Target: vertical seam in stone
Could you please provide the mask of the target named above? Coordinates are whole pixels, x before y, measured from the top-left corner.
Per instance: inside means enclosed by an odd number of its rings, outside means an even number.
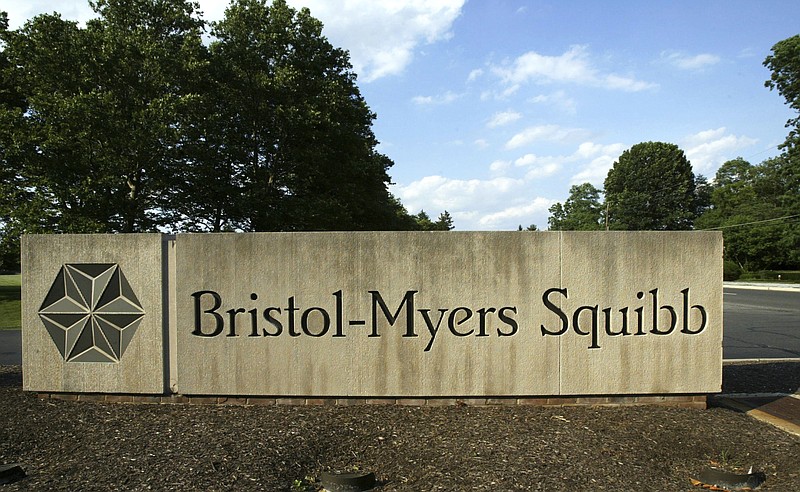
[[[559,256],[558,260],[559,268],[559,288],[564,289],[563,266],[563,231],[559,231]],[[563,337],[558,337],[558,393],[560,396],[563,392],[562,383],[562,341]],[[559,307],[563,309],[563,300],[559,298]]]

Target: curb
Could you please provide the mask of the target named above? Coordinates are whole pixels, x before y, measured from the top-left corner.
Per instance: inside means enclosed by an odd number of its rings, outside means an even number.
[[[797,412],[800,407],[800,395],[790,394],[756,394],[738,395],[734,394],[728,395],[724,394],[710,397],[714,405],[743,413],[751,417],[771,425],[795,436],[800,437],[800,416],[796,413],[787,419],[777,413],[785,415],[785,411]],[[788,409],[781,409],[780,406],[793,407]]]
[[[785,358],[731,358],[723,359],[723,365],[747,364],[754,363],[789,363],[800,362],[800,357],[787,357]]]
[[[730,289],[755,290],[790,292],[800,293],[800,284],[788,284],[766,283],[749,283],[727,282],[723,282],[723,289]]]

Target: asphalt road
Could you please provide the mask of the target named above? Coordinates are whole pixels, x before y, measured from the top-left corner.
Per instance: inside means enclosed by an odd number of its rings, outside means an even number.
[[[0,330],[0,365],[21,365],[21,330]]]
[[[725,287],[724,292],[724,322],[723,355],[725,359],[778,358],[800,358],[800,292],[788,292],[742,289]],[[21,332],[17,330],[0,330],[0,365],[21,365]]]
[[[800,358],[800,292],[790,292],[755,290],[731,288],[725,287],[724,292],[724,322],[723,355],[724,359],[761,358]]]

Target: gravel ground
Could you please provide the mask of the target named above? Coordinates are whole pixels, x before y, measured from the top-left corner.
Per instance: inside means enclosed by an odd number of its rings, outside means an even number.
[[[29,476],[21,481],[0,487],[1,492],[24,490],[206,490],[318,491],[321,471],[375,471],[381,491],[535,490],[698,491],[689,481],[708,466],[742,473],[751,466],[768,477],[759,490],[800,491],[800,439],[747,416],[720,408],[699,410],[652,406],[622,407],[565,407],[489,406],[409,407],[377,405],[290,407],[117,404],[45,400],[21,391],[21,374],[18,366],[0,366],[0,464],[21,463]],[[727,365],[724,374],[726,392],[796,391],[800,379],[800,363]]]

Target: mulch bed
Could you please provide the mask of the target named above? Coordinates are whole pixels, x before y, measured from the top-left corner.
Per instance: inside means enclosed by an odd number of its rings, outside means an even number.
[[[0,366],[0,464],[21,463],[29,476],[21,481],[0,486],[0,492],[23,490],[203,490],[317,491],[322,471],[372,471],[377,475],[380,491],[547,490],[681,491],[702,490],[689,482],[706,468],[713,467],[743,473],[751,466],[768,477],[759,490],[787,491],[800,490],[800,439],[740,413],[718,408],[699,410],[652,406],[614,407],[449,406],[445,407],[358,406],[258,406],[123,404],[46,400],[22,391],[19,366]],[[739,393],[796,390],[800,379],[800,363],[729,365],[724,370],[725,391]]]

